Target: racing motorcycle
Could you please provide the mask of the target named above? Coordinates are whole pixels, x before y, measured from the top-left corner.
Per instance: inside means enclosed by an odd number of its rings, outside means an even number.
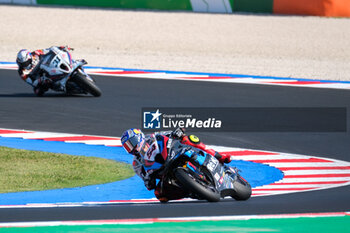
[[[69,94],[87,94],[89,93],[98,98],[101,94],[101,90],[96,86],[95,82],[89,75],[84,72],[83,66],[88,63],[84,60],[73,60],[69,51],[67,50],[61,50],[56,47],[51,47],[50,52],[45,55],[37,66],[40,70],[38,71],[41,76],[52,81],[52,85],[50,88],[55,91],[62,92]],[[43,93],[39,93],[38,95],[43,95]]]
[[[163,167],[158,174],[162,186],[166,182],[171,185],[176,186],[184,190],[186,194],[184,197],[188,197],[196,199],[204,199],[210,202],[218,202],[222,198],[229,196],[237,200],[246,200],[250,198],[251,194],[251,185],[239,174],[238,169],[222,164],[213,156],[199,149],[186,145],[182,144],[177,140],[173,140],[169,146],[170,150]]]

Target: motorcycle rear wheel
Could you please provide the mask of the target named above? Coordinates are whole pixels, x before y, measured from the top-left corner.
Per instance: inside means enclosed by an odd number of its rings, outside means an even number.
[[[220,194],[215,188],[211,189],[204,186],[197,182],[185,169],[181,168],[177,168],[175,171],[175,176],[180,183],[188,190],[192,193],[193,193],[199,196],[200,198],[205,199],[210,202],[218,202],[220,199]]]
[[[84,74],[83,75],[79,69],[78,73],[77,71],[73,77],[72,77],[74,82],[78,85],[84,90],[96,97],[98,97],[102,95],[101,90],[97,87],[95,83],[87,79]]]

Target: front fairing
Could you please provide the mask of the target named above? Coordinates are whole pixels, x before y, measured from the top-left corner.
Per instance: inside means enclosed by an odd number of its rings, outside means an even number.
[[[196,149],[190,149],[183,154],[191,159],[187,162],[186,167],[193,172],[200,174],[201,167],[206,169],[212,175],[215,186],[217,190],[221,191],[227,189],[232,189],[234,188],[233,184],[236,176],[235,170],[227,166],[221,164],[216,158],[209,154],[202,151],[194,150]]]
[[[50,76],[59,76],[68,75],[73,72],[74,68],[74,60],[72,60],[71,55],[68,51],[64,51],[59,49],[55,47],[51,48],[50,52],[45,55],[42,59],[42,61],[40,67],[43,70]]]

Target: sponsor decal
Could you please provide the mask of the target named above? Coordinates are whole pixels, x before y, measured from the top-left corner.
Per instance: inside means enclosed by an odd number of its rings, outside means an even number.
[[[220,184],[224,183],[223,182],[224,177],[222,176],[219,181]]]
[[[173,139],[169,138],[168,142],[167,143],[167,148],[171,148],[171,145],[173,141]]]
[[[218,160],[213,158],[212,156],[211,159],[208,161],[207,168],[212,172],[215,170],[219,162]]]
[[[220,175],[217,173],[215,173],[214,177],[218,182],[220,178]]]

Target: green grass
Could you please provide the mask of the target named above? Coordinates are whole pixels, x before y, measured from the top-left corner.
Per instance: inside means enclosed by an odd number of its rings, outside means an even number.
[[[4,147],[0,147],[0,193],[16,192],[42,190],[75,187],[106,183],[120,180],[128,178],[135,175],[130,165],[96,157],[74,156],[63,154],[34,151],[21,150]]]

